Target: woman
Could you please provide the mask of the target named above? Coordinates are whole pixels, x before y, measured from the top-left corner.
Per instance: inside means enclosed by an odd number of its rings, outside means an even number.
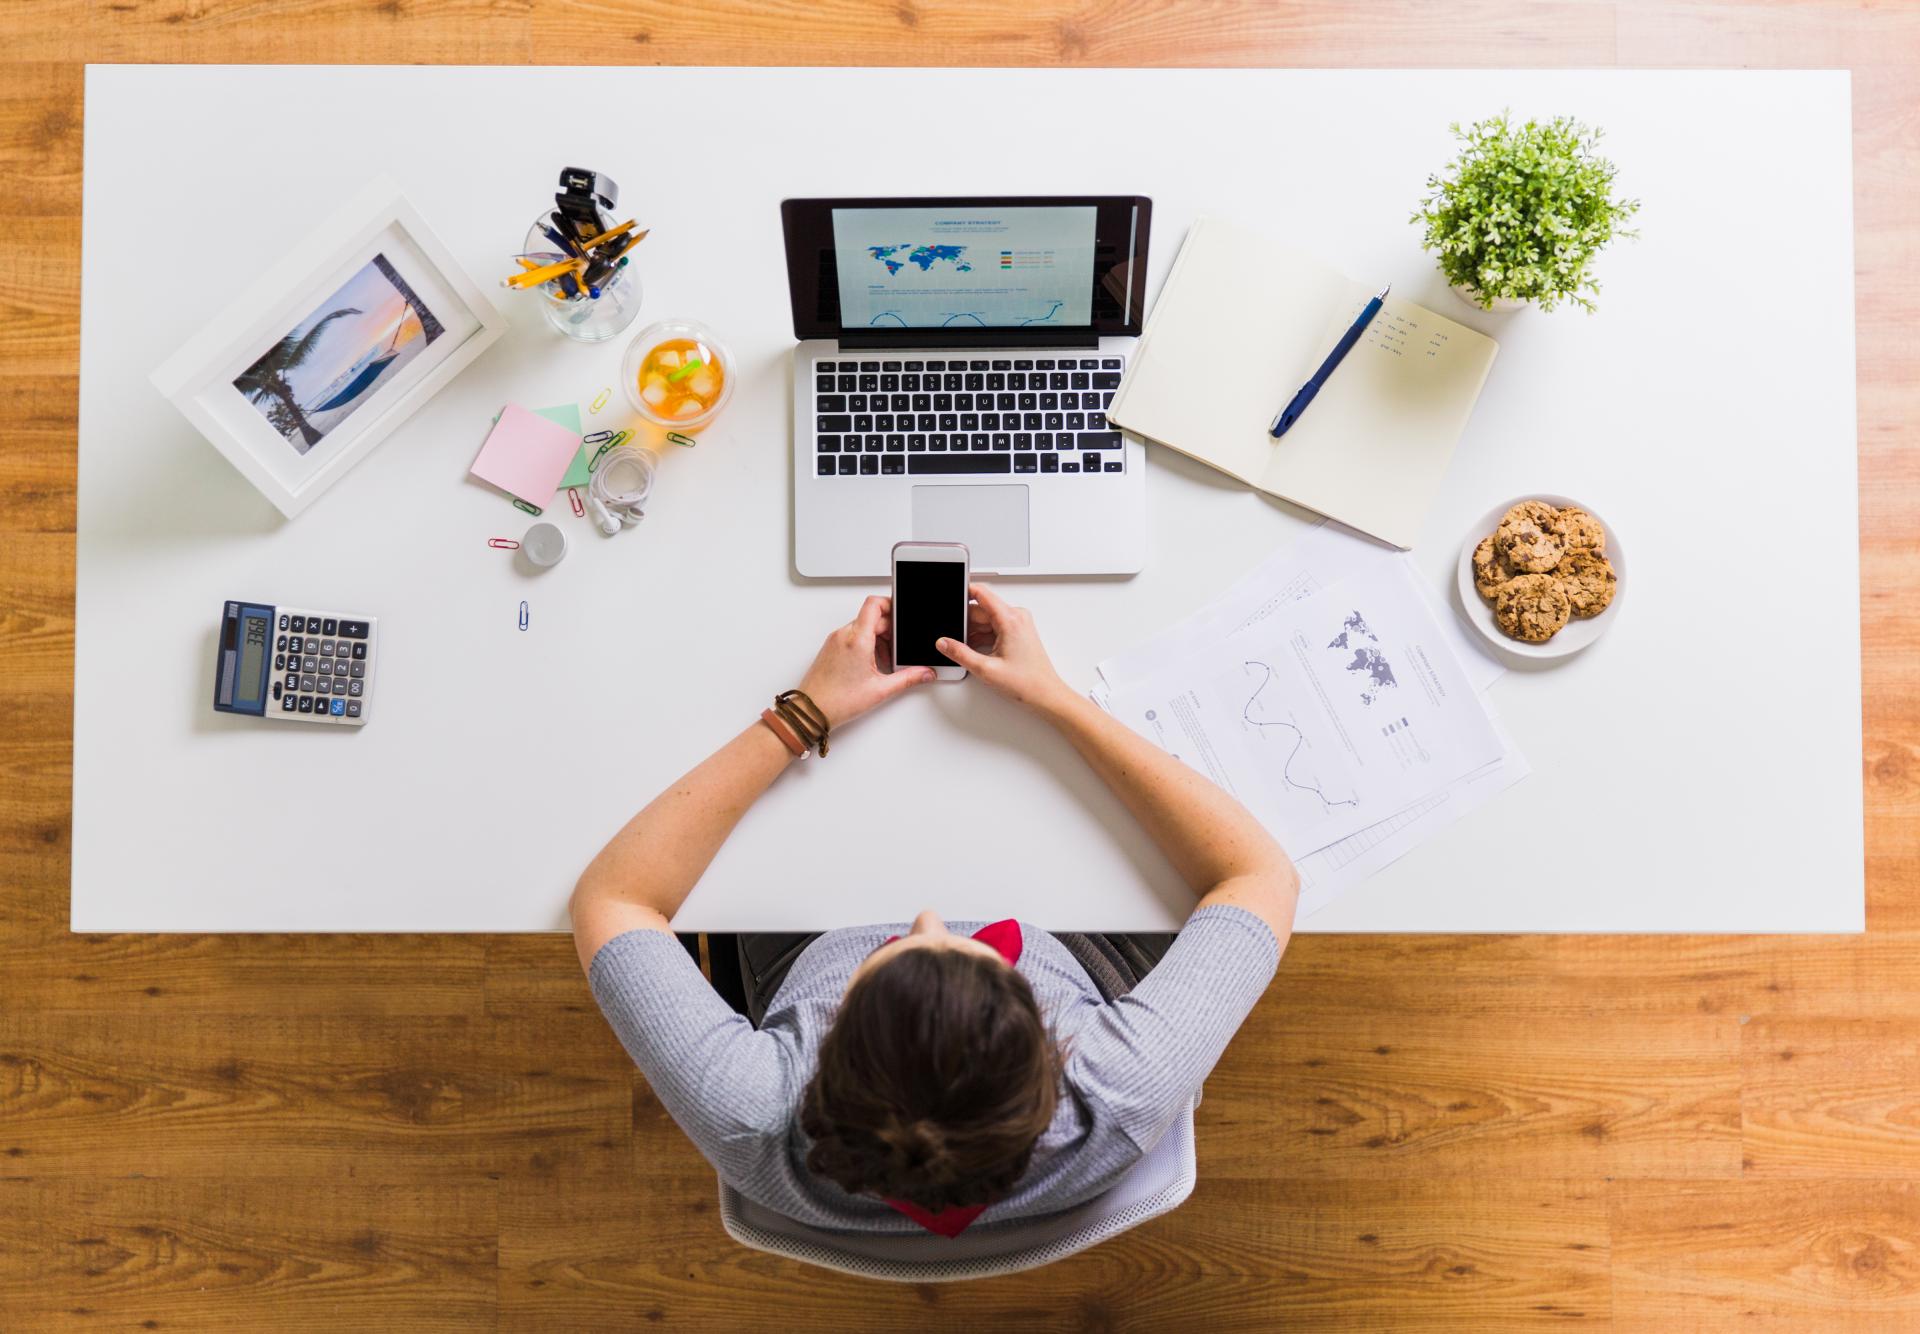
[[[731,1186],[768,1209],[816,1228],[956,1233],[987,1208],[985,1225],[1067,1209],[1105,1191],[1152,1147],[1188,1105],[1272,975],[1294,919],[1297,879],[1288,857],[1238,802],[1077,695],[1053,669],[1030,615],[975,584],[968,645],[941,639],[940,651],[1059,731],[1123,802],[1200,898],[1172,944],[1150,938],[1056,937],[1008,921],[972,933],[923,910],[910,925],[832,930],[794,950],[779,938],[741,937],[756,1025],[719,998],[672,933],[671,919],[739,819],[804,747],[812,710],[758,720],[637,814],[585,870],[570,904],[576,940],[595,998],[668,1111]],[[836,737],[845,724],[933,677],[927,668],[880,669],[891,607],[875,596],[823,646],[799,688]]]

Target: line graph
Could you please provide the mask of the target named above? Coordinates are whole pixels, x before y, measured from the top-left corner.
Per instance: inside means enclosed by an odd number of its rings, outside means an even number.
[[[1242,722],[1257,728],[1282,727],[1294,733],[1295,741],[1282,766],[1281,778],[1289,789],[1312,793],[1320,802],[1324,812],[1340,807],[1358,808],[1361,804],[1356,796],[1343,799],[1330,798],[1317,782],[1302,782],[1295,779],[1292,772],[1293,763],[1307,743],[1304,732],[1290,720],[1265,721],[1251,717],[1254,707],[1273,678],[1273,669],[1268,663],[1257,661],[1245,661],[1243,667],[1261,669],[1263,675],[1260,684],[1248,698],[1242,712]]]

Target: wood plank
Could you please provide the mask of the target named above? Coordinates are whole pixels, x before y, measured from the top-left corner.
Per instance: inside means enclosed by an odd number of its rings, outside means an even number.
[[[309,1330],[382,1329],[470,1331],[492,1327],[496,1306],[496,1188],[490,1184],[391,1187],[322,1183],[0,1180],[0,1310],[9,1329],[41,1331],[70,1329]]]
[[[87,57],[91,61],[291,64],[528,63],[528,0],[309,0],[263,5],[256,0],[90,0]]]
[[[739,1248],[722,1232],[711,1173],[648,1181],[643,1190],[598,1181],[563,1194],[512,1181],[502,1185],[500,1257],[502,1327],[589,1328],[617,1319],[679,1330],[753,1329],[773,1309],[789,1330],[968,1330],[997,1325],[1028,1331],[1223,1329],[1471,1330],[1606,1323],[1608,1311],[1606,1200],[1601,1183],[1498,1180],[1367,1182],[1227,1179],[1208,1173],[1204,1144],[1200,1185],[1183,1207],[1098,1248],[1040,1271],[955,1286],[924,1285],[905,1292]]]
[[[483,942],[467,936],[321,935],[72,934],[60,923],[37,927],[24,923],[0,935],[0,976],[7,980],[0,997],[0,1015],[86,1014],[152,1016],[336,1016],[479,1015],[484,1008],[485,950]]]
[[[1750,1025],[1743,1034],[1743,1140],[1746,1174],[1756,1177],[1920,1177],[1920,1018],[1868,1022],[1850,1018],[1764,1021]]]
[[[1920,932],[1879,930],[1870,935],[1763,937],[1683,936],[1371,936],[1303,935],[1295,937],[1262,1006],[1331,1026],[1347,1016],[1418,1014],[1444,993],[1446,1010],[1483,1019],[1568,1020],[1601,1013],[1611,1017],[1713,1015],[1741,1018],[1784,1015],[1903,1015],[1920,1011]]]
[[[379,1183],[429,1183],[486,1180],[512,1173],[553,1183],[620,1169],[631,1157],[632,1066],[602,1022],[551,1017],[527,1023],[422,1017],[412,1019],[27,1016],[0,1016],[0,1175],[327,1179]]]
[[[1232,1163],[1235,1174],[1355,1179],[1477,1177],[1498,1173],[1527,1177],[1732,1177],[1740,1173],[1738,1022],[1729,1016],[1516,1022],[1450,1014],[1437,994],[1431,1012],[1357,1015],[1338,1024],[1300,1022],[1274,1007],[1258,1008],[1209,1080],[1197,1116],[1204,1156]]]
[[[70,375],[78,363],[80,231],[73,218],[62,218],[45,225],[12,227],[7,246],[0,247],[0,363],[10,375]]]
[[[0,452],[0,532],[11,536],[44,533],[73,533],[75,517],[78,377],[18,377],[0,372],[0,436],[7,444]],[[72,600],[70,587],[60,609],[63,619],[70,619]],[[27,575],[13,575],[6,580],[33,586],[39,582]],[[0,627],[14,615],[12,606],[0,606]],[[0,570],[5,570],[7,557],[0,557]],[[8,651],[0,639],[0,655]],[[70,545],[60,549],[68,555]]]
[[[8,77],[0,86],[0,172],[7,182],[0,194],[0,215],[15,220],[14,227],[78,227],[81,214],[81,136],[82,70],[72,63],[23,64],[16,54],[7,64]],[[10,32],[21,17],[17,10],[9,7]]]
[[[694,7],[666,7],[653,0],[534,0],[531,27],[534,59],[542,63],[625,64],[1004,66],[1202,66],[1467,64],[1499,66],[1606,65],[1614,62],[1614,4],[1576,0],[1522,6],[1491,0],[1458,0],[1446,6],[1406,5],[1377,0],[1274,3],[1269,0],[1232,0],[1210,4],[1129,3],[1125,0],[813,0],[809,3],[722,0]]]
[[[598,1010],[584,975],[570,934],[557,933],[541,935],[498,935],[485,937],[485,1007],[490,1014],[527,1015],[548,1010],[571,1014],[598,1015]]]
[[[1660,1331],[1728,1329],[1796,1334],[1811,1330],[1845,1331],[1849,1334],[1904,1334],[1920,1326],[1920,1196],[1913,1182],[1747,1182],[1729,1183],[1622,1181],[1609,1187],[1615,1319],[1621,1329]]]

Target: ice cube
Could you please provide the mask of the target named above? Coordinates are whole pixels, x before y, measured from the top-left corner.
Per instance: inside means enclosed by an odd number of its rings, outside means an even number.
[[[664,403],[668,395],[668,387],[664,376],[655,374],[648,376],[642,384],[641,395],[643,401],[652,406],[657,407]]]
[[[656,351],[655,356],[655,362],[658,367],[671,370],[677,368],[681,365],[681,354],[676,350],[663,348]]]
[[[718,387],[717,378],[710,368],[703,367],[693,372],[685,384],[690,392],[704,399],[708,399]]]
[[[707,409],[697,398],[686,397],[676,404],[673,410],[673,416],[683,419],[699,415]]]

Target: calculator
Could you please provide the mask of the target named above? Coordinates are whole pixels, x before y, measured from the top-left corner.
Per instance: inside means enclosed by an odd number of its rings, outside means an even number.
[[[376,657],[377,621],[371,617],[228,600],[224,606],[217,655],[214,706],[216,711],[295,721],[359,726],[369,717]]]

